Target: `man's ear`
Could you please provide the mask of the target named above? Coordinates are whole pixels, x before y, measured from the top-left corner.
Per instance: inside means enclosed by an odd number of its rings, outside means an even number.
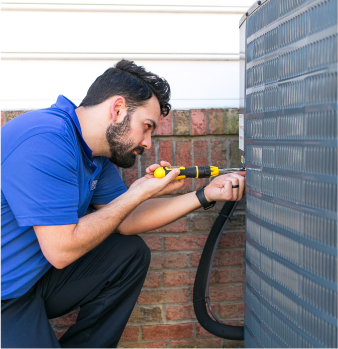
[[[112,121],[114,122],[118,122],[121,118],[123,113],[122,112],[125,108],[126,110],[126,105],[125,98],[121,96],[116,96],[112,99],[111,104],[111,110]]]

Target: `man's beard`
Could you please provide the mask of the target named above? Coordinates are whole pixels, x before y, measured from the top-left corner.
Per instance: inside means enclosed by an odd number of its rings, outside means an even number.
[[[128,139],[128,134],[131,128],[131,113],[128,111],[124,119],[121,123],[110,124],[107,128],[106,133],[106,139],[109,145],[110,151],[110,155],[109,160],[116,165],[123,168],[127,168],[131,167],[135,164],[136,158],[135,150],[139,151],[140,156],[145,149],[141,146],[134,147],[134,143],[132,139]]]

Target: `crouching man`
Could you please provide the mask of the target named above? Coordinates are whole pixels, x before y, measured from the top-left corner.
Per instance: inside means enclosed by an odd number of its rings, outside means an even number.
[[[122,60],[95,80],[79,107],[61,95],[50,108],[22,114],[2,127],[2,190],[1,194],[2,222],[2,347],[116,347],[141,290],[150,263],[150,251],[138,234],[163,226],[200,207],[214,201],[241,200],[244,188],[244,173],[219,176],[203,189],[199,190],[199,198],[195,192],[169,198],[157,198],[183,186],[183,180],[174,180],[180,170],[175,170],[162,179],[153,178],[156,167],[170,165],[163,161],[148,167],[145,176],[138,180],[127,190],[114,165],[124,168],[133,167],[136,157],[151,147],[151,136],[161,116],[166,116],[170,110],[170,87],[166,81],[132,62]],[[58,342],[48,319],[61,316],[79,307],[80,311],[76,322]],[[97,210],[86,215],[89,206]]]

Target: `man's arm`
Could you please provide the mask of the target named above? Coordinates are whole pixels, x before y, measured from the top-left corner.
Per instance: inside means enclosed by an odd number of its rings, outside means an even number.
[[[163,195],[163,192],[167,192],[168,188],[172,190],[179,185],[171,181],[178,175],[179,171],[175,169],[175,173],[162,179],[154,179],[145,181],[132,188],[99,210],[95,212],[80,218],[77,224],[46,226],[33,226],[42,251],[45,257],[55,268],[62,269],[76,260],[97,246],[109,236],[121,223],[130,212],[136,208],[139,204],[153,196]]]
[[[157,198],[148,200],[140,205],[127,216],[117,228],[123,235],[132,235],[141,233],[161,227],[185,215],[201,206],[201,205],[194,191],[184,195],[180,195],[170,198]],[[216,201],[239,201],[243,196],[245,184],[244,172],[239,172],[242,174],[229,174],[217,177],[207,186],[204,191],[206,198],[209,202]],[[232,186],[239,186],[239,188],[232,188]]]
[[[133,235],[149,231],[160,227],[170,223],[175,220],[200,207],[200,203],[194,191],[184,195],[180,195],[169,198],[157,198],[148,200],[142,203],[125,218],[118,227],[119,232],[125,235]],[[206,187],[204,191],[206,198],[209,202],[216,201],[239,201],[243,196],[245,184],[245,172],[239,172],[217,177]],[[148,174],[134,183],[132,187],[140,182],[145,181],[153,176],[153,172],[159,165],[154,164],[147,169]],[[161,166],[170,166],[170,164],[165,162],[161,162]],[[98,209],[106,206],[104,205],[93,205]],[[239,186],[239,188],[232,188],[232,186]]]
[[[170,223],[200,207],[201,205],[194,192],[177,196],[170,198],[157,198],[148,200],[140,205],[127,216],[118,227],[119,232],[124,235],[131,235],[143,233],[161,227]]]

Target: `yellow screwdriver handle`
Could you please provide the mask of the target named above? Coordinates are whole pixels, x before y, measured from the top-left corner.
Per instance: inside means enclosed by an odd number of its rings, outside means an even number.
[[[178,168],[181,170],[180,175],[175,178],[175,180],[186,178],[207,178],[217,176],[219,173],[219,168],[214,166],[196,166],[188,168],[177,166],[173,166],[171,167],[160,167],[155,170],[154,173],[155,178],[162,178],[171,171]]]
[[[169,167],[161,167],[157,168],[154,172],[154,177],[157,178],[162,178],[164,177],[171,171],[178,168],[182,171],[181,172],[185,170],[185,167],[173,166]],[[175,180],[186,178],[186,175],[181,175],[181,174],[175,178]]]

